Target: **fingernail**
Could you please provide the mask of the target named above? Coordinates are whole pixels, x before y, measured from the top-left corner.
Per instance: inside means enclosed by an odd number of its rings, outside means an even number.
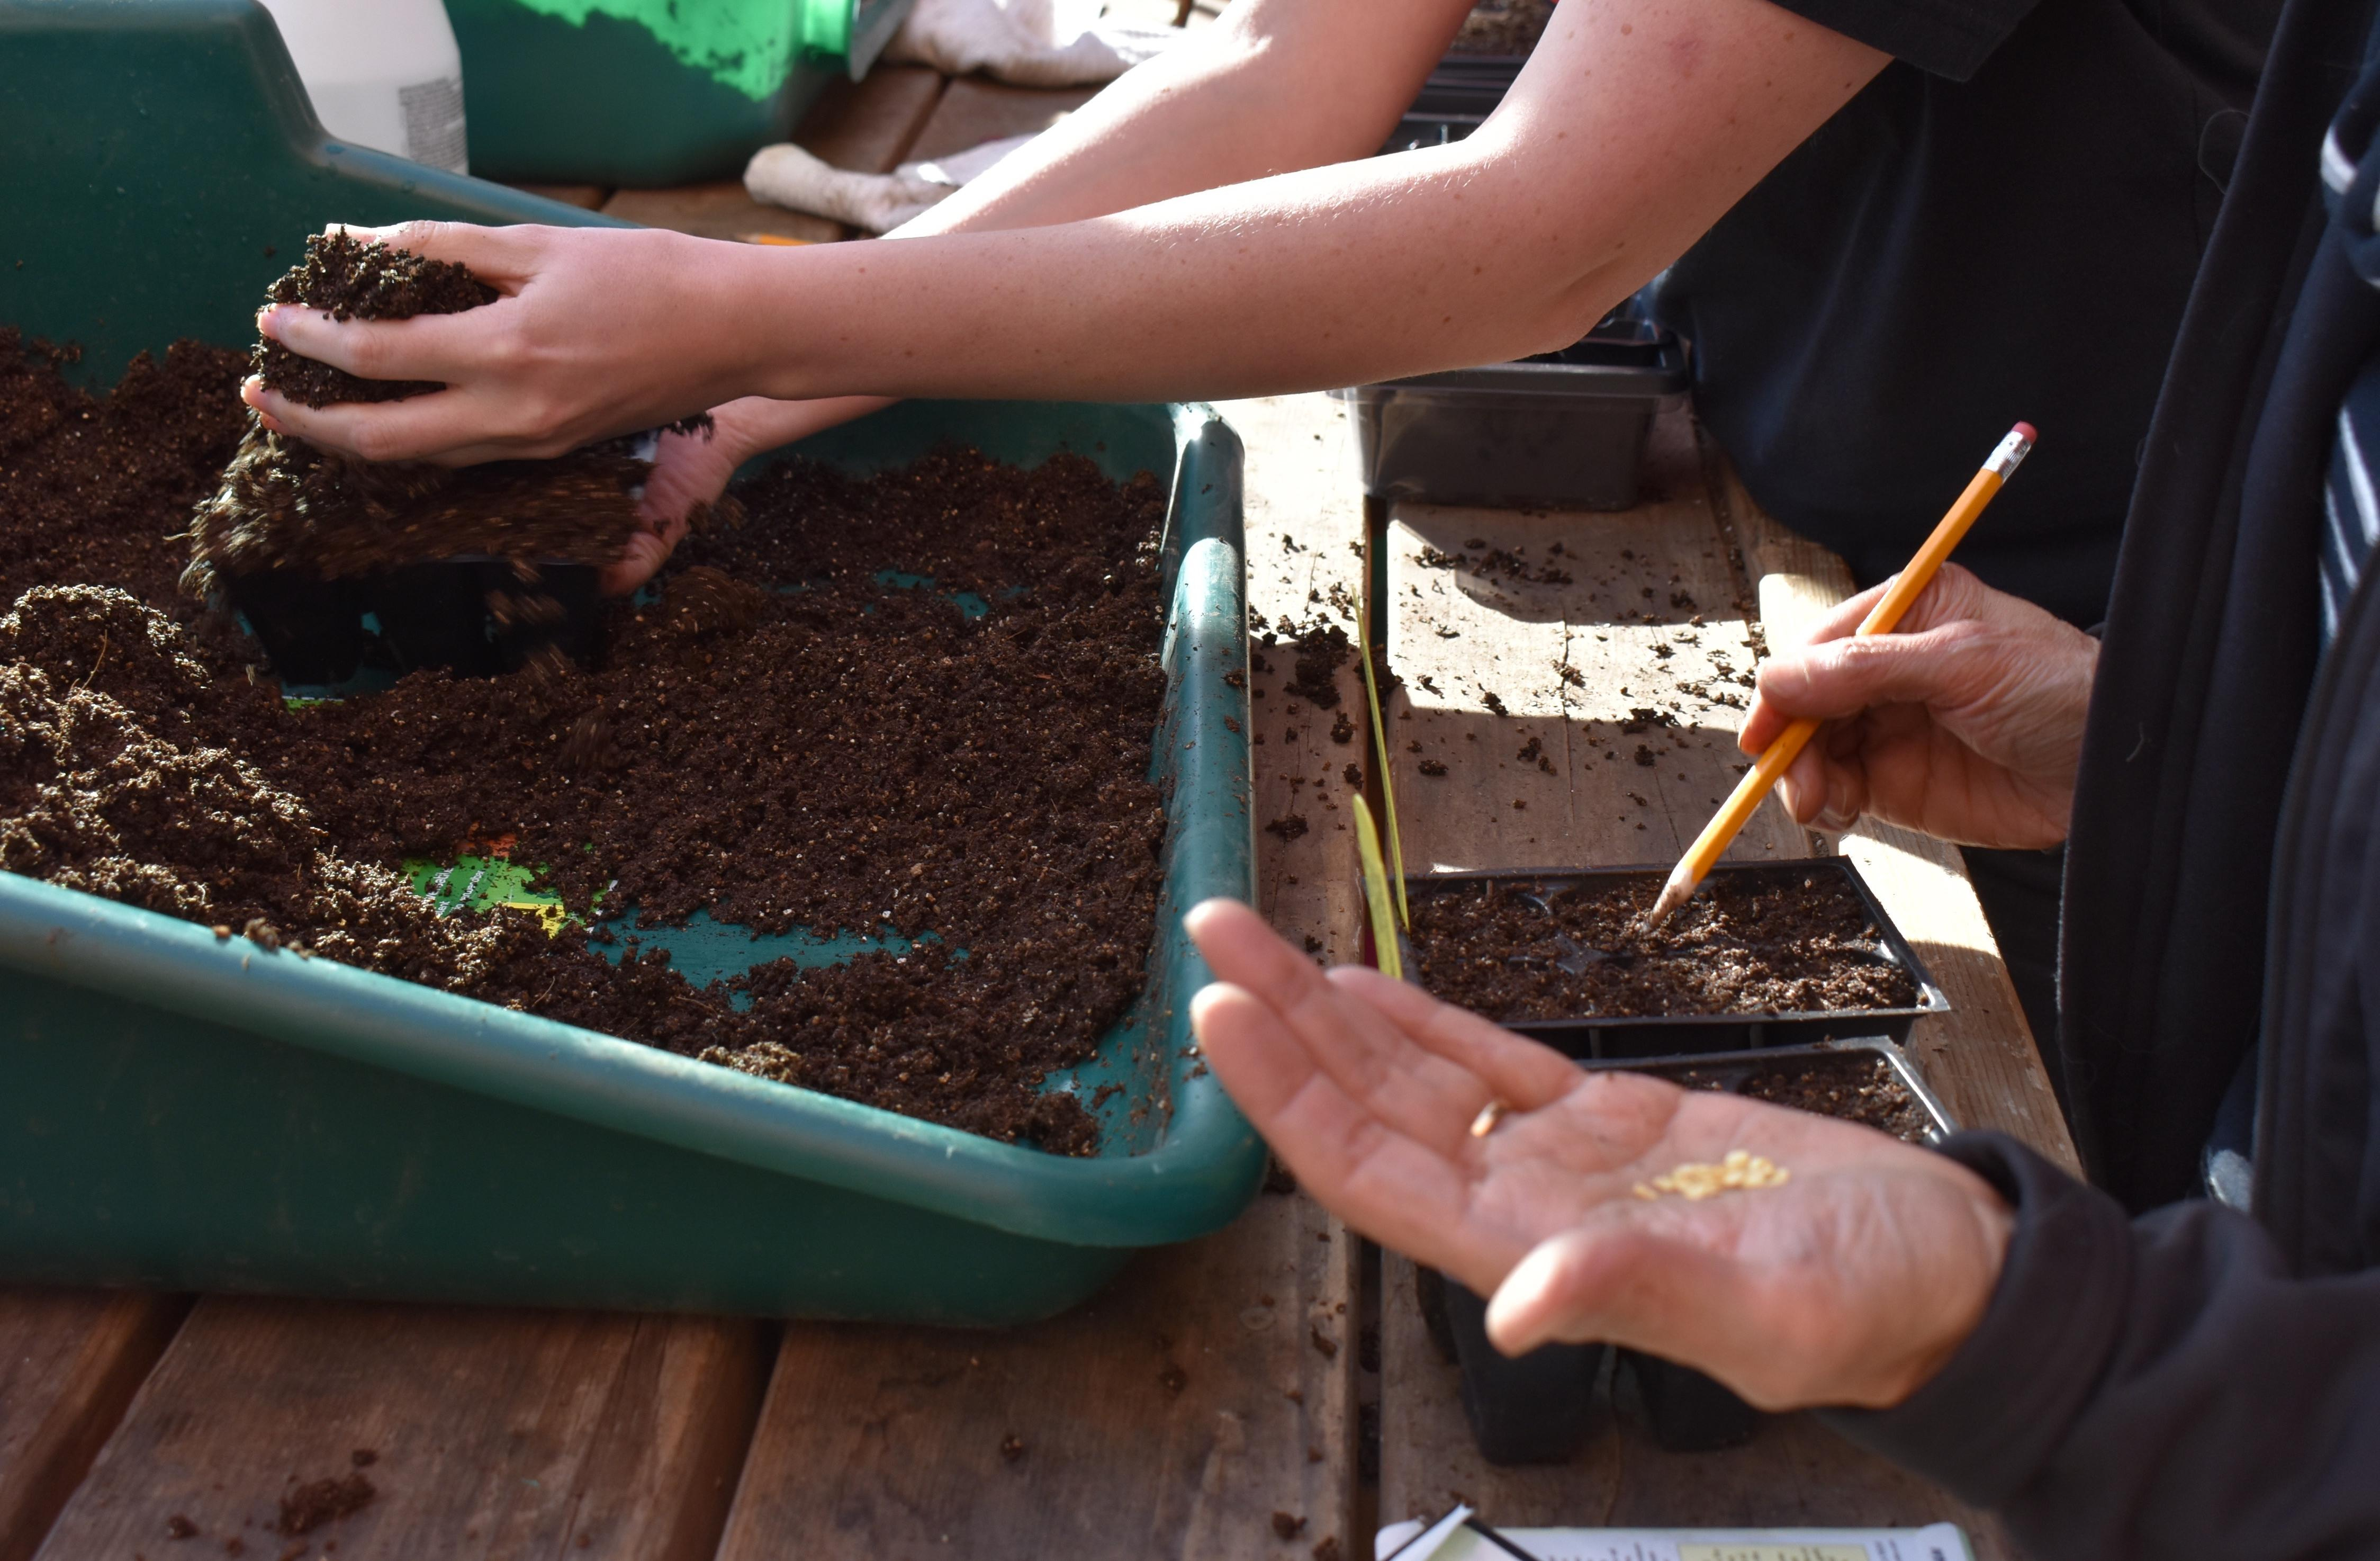
[[[255,316],[256,326],[260,335],[277,340],[275,330],[280,306],[274,303],[259,310]]]

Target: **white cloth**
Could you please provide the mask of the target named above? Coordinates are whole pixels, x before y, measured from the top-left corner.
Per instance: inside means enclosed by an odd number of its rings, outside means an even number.
[[[989,141],[965,152],[938,159],[904,163],[891,174],[874,175],[834,168],[795,144],[780,143],[760,149],[748,162],[744,180],[747,192],[757,201],[837,220],[879,234],[913,218],[1035,139],[1031,134]]]
[[[1040,88],[1099,84],[1112,80],[1133,66],[1157,55],[1184,35],[1180,30],[1098,24],[1098,0],[915,0],[914,7],[882,55],[884,61],[926,64],[953,77],[981,71],[1010,84]]]

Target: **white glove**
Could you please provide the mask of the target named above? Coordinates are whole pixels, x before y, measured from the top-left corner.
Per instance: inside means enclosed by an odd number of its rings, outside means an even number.
[[[927,64],[953,77],[983,71],[1002,81],[1023,86],[1047,88],[1106,83],[1167,47],[1183,35],[1178,30],[1095,26],[1097,0],[918,0],[881,55],[885,61]]]
[[[748,162],[743,182],[754,200],[830,218],[872,232],[882,233],[916,216],[1034,139],[1030,134],[1000,139],[947,157],[903,164],[890,174],[875,175],[835,168],[790,142],[762,148]]]

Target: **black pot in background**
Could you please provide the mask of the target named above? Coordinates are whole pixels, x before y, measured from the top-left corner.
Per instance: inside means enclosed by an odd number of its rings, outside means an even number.
[[[1634,1376],[1652,1434],[1659,1446],[1668,1451],[1685,1453],[1713,1451],[1739,1445],[1754,1437],[1764,1416],[1737,1395],[1703,1372],[1638,1351],[1621,1350],[1620,1356]]]
[[[1465,1287],[1429,1269],[1417,1269],[1415,1285],[1425,1323],[1442,1353],[1450,1353],[1461,1372],[1461,1399],[1481,1456],[1492,1465],[1506,1466],[1566,1462],[1576,1456],[1587,1440],[1594,1422],[1596,1388],[1608,1349],[1604,1345],[1548,1345],[1517,1358],[1503,1356],[1488,1340],[1485,1327],[1486,1301]]]
[[[271,665],[285,686],[322,687],[343,684],[366,666],[397,676],[422,669],[446,670],[460,676],[493,676],[517,670],[548,644],[584,665],[596,665],[604,646],[598,567],[558,560],[540,563],[534,580],[523,581],[508,561],[486,555],[468,555],[329,580],[284,567],[223,578],[226,592],[265,650]]]

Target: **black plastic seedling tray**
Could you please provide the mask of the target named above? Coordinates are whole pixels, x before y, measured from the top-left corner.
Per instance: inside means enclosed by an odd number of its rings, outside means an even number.
[[[1426,1324],[1442,1353],[1462,1371],[1461,1397],[1481,1454],[1490,1464],[1510,1465],[1567,1461],[1593,1429],[1592,1386],[1604,1347],[1554,1344],[1512,1359],[1498,1354],[1484,1333],[1485,1302],[1467,1289],[1429,1271],[1420,1271],[1416,1288]],[[1929,1118],[1928,1144],[1939,1143],[1957,1129],[1953,1120],[1897,1045],[1880,1036],[1843,1042],[1651,1060],[1584,1063],[1588,1069],[1636,1071],[1686,1085],[1740,1093],[1761,1074],[1869,1065],[1878,1056]],[[1660,1447],[1672,1452],[1711,1451],[1740,1445],[1756,1433],[1763,1414],[1705,1373],[1640,1351],[1621,1349],[1618,1357],[1633,1374],[1650,1430]]]
[[[1637,502],[1643,450],[1656,415],[1684,406],[1692,383],[1686,345],[1675,335],[1653,325],[1632,304],[1571,347],[1526,360],[1413,376],[1335,392],[1351,408],[1361,481],[1368,494],[1381,497],[1495,506],[1622,509]]]
[[[225,591],[266,652],[270,664],[286,688],[344,685],[366,668],[398,676],[422,669],[447,670],[463,676],[493,676],[516,670],[548,644],[583,665],[593,665],[602,654],[603,635],[599,568],[584,563],[549,561],[537,565],[535,580],[524,581],[509,560],[479,554],[329,579],[284,567],[223,578]]]
[[[1846,881],[1878,931],[1876,957],[1901,967],[1919,989],[1914,1006],[1894,1008],[1657,1016],[1579,1016],[1573,1018],[1521,1020],[1506,1026],[1582,1060],[1631,1060],[1801,1044],[1861,1036],[1879,1036],[1904,1042],[1919,1017],[1947,1011],[1949,1003],[1850,859],[1831,857],[1774,862],[1718,864],[1706,884],[1730,880],[1786,888],[1826,874]],[[1405,882],[1410,903],[1439,896],[1489,893],[1500,885],[1526,885],[1540,893],[1575,887],[1604,887],[1634,879],[1660,886],[1670,871],[1667,866],[1584,870],[1471,871],[1409,876]],[[1407,950],[1406,968],[1418,968]]]

